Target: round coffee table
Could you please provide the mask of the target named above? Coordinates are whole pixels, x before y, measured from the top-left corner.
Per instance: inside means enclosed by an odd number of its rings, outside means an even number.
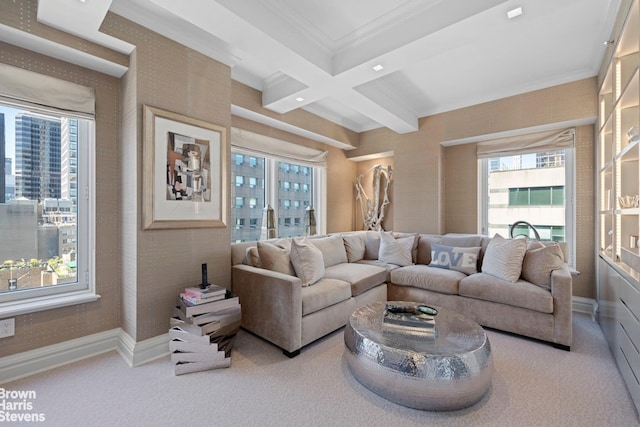
[[[389,400],[404,406],[425,410],[454,410],[469,406],[481,399],[490,386],[493,368],[490,344],[485,332],[480,326],[468,318],[452,311],[437,307],[438,313],[435,317],[435,330],[424,331],[388,325],[382,321],[386,304],[413,308],[421,303],[411,302],[378,302],[363,307],[352,313],[344,331],[345,357],[350,370],[356,379],[368,389]]]

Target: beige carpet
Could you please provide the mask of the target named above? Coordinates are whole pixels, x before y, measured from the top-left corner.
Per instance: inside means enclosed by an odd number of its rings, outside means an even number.
[[[130,369],[115,351],[4,385],[5,390],[34,390],[37,398],[31,400],[31,412],[44,414],[46,426],[379,426],[392,427],[423,426],[638,426],[635,410],[598,325],[587,316],[576,314],[574,318],[574,343],[571,353],[538,342],[494,331],[488,332],[493,349],[495,372],[490,390],[480,402],[467,409],[451,412],[427,412],[405,408],[387,401],[367,390],[351,376],[343,358],[342,329],[306,348],[295,359],[288,359],[274,346],[244,331],[239,334],[232,355],[232,367],[225,369],[177,376],[173,375],[168,356],[137,368]]]

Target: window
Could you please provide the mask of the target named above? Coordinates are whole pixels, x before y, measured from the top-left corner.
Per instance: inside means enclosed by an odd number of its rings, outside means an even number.
[[[244,205],[244,198],[242,197],[235,197],[235,207],[242,208]]]
[[[248,157],[256,159],[256,167],[251,171],[247,172],[247,165],[232,164],[232,177],[244,176],[244,182],[249,182],[248,186],[239,187],[233,186],[232,191],[236,202],[232,210],[232,219],[245,218],[251,226],[232,230],[232,242],[260,240],[263,218],[265,214],[264,208],[268,205],[272,206],[276,215],[275,222],[278,226],[276,231],[278,237],[291,237],[304,235],[305,230],[304,226],[305,208],[312,205],[319,206],[319,192],[315,195],[313,190],[318,185],[313,182],[320,179],[322,168],[318,167],[304,166],[267,157]],[[249,207],[254,207],[259,209],[249,209],[240,201],[243,197],[247,200]],[[304,192],[291,192],[291,188],[296,189],[304,188]],[[232,158],[238,157],[240,151],[233,151]],[[303,173],[291,174],[295,170]],[[316,219],[319,216],[316,208]],[[263,185],[259,185],[262,179]]]
[[[287,237],[301,236],[305,234],[305,218],[307,213],[304,208],[313,207],[316,227],[314,232],[324,233],[326,212],[326,175],[325,171],[328,152],[318,150],[242,129],[232,127],[230,134],[232,151],[230,156],[244,155],[245,165],[232,165],[231,175],[233,180],[236,175],[244,175],[244,182],[249,184],[242,187],[231,186],[232,197],[256,198],[256,209],[233,206],[231,210],[231,218],[248,218],[249,224],[255,224],[255,228],[246,226],[241,232],[232,230],[231,241],[256,241],[266,236]],[[267,225],[275,228],[267,230]],[[268,216],[273,212],[273,218]]]
[[[574,180],[573,176],[574,148],[566,148],[561,150],[545,151],[480,159],[479,169],[481,186],[480,197],[480,225],[482,234],[493,235],[498,233],[505,237],[509,236],[510,225],[517,221],[522,220],[532,224],[538,232],[542,240],[566,241],[569,249],[569,264],[574,266],[574,219],[573,204]],[[527,227],[519,227],[514,230],[514,235],[528,234],[532,238],[536,237]]]
[[[93,186],[94,178],[93,160],[95,140],[93,119],[71,113],[62,115],[53,108],[35,107],[17,101],[15,105],[0,105],[0,116],[4,121],[4,147],[0,160],[11,159],[15,167],[6,171],[4,185],[0,190],[0,234],[4,236],[4,242],[0,246],[0,317],[20,314],[91,301],[98,298],[93,281],[93,261],[92,253],[94,230]],[[78,197],[78,188],[83,190],[79,193],[88,196]]]
[[[244,176],[238,175],[236,175],[235,178],[235,185],[238,187],[240,187],[244,185]]]

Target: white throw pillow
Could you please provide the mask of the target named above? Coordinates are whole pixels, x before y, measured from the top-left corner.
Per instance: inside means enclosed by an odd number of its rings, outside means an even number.
[[[380,244],[378,260],[385,263],[401,266],[406,266],[413,265],[412,258],[412,250],[415,240],[415,236],[404,237],[396,239],[389,233],[380,231]]]
[[[291,252],[290,257],[296,274],[302,281],[302,286],[309,286],[315,283],[324,277],[325,269],[323,256],[321,251],[306,238],[293,238],[291,244]]]
[[[517,282],[521,275],[524,256],[527,249],[527,241],[524,239],[504,239],[501,235],[496,234],[489,243],[485,252],[482,265],[482,272],[512,282]]]
[[[431,244],[431,258],[430,267],[435,267],[454,270],[464,273],[468,275],[476,273],[477,271],[478,258],[481,247],[454,247],[436,244]]]

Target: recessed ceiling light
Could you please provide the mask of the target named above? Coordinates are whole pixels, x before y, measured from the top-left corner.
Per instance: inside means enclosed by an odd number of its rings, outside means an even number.
[[[380,64],[377,64],[372,67],[373,70],[377,72],[383,70],[384,67]]]
[[[295,99],[297,102],[301,102],[304,101],[304,98],[300,97],[298,97]]]
[[[522,15],[523,12],[522,7],[518,7],[516,8],[511,10],[507,12],[507,15],[508,19],[512,19],[518,16]]]

